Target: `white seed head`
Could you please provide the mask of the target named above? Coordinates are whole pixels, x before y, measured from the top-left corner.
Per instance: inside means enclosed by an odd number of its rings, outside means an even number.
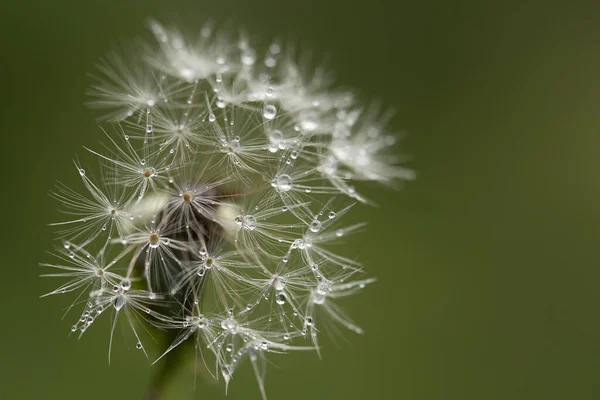
[[[358,278],[364,271],[355,254],[340,255],[332,245],[361,230],[365,224],[340,225],[339,220],[352,206],[337,206],[350,198],[367,202],[354,187],[354,181],[373,181],[391,185],[414,178],[414,172],[398,165],[402,158],[394,154],[395,137],[384,130],[390,116],[373,106],[360,105],[351,91],[332,88],[329,76],[320,67],[311,72],[277,41],[262,50],[250,41],[205,25],[197,37],[189,39],[153,20],[149,26],[156,42],[125,48],[126,57],[113,52],[100,63],[96,81],[89,93],[94,99],[90,104],[107,112],[106,148],[101,151],[87,149],[97,159],[75,166],[82,188],[74,190],[59,183],[51,195],[60,202],[69,218],[56,224],[62,244],[55,263],[41,264],[66,282],[47,295],[77,292],[71,308],[83,302],[85,307],[70,330],[81,335],[109,308],[113,313],[108,356],[117,322],[134,330],[134,347],[147,355],[140,321],[161,329],[180,330],[178,338],[165,350],[164,357],[187,339],[211,353],[214,366],[228,385],[237,368],[247,359],[254,367],[263,398],[266,357],[296,350],[320,350],[318,339],[332,321],[356,333],[363,333],[336,304],[339,299],[354,294],[374,280]],[[102,171],[92,169],[100,159]]]

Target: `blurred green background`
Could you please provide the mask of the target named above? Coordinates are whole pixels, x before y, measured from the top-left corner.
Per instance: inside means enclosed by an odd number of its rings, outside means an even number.
[[[194,32],[205,20],[232,21],[265,40],[279,35],[326,56],[339,84],[357,88],[363,97],[373,96],[397,109],[391,128],[410,132],[401,145],[416,158],[411,163],[419,178],[399,192],[369,186],[368,195],[381,203],[379,208],[358,207],[348,221],[369,220],[368,231],[348,239],[348,247],[380,281],[342,304],[368,333],[364,336],[346,335],[350,343],[325,341],[323,361],[313,353],[274,357],[265,382],[271,399],[600,399],[600,307],[598,245],[600,182],[600,7],[594,2],[521,1],[346,1],[342,0],[164,1],[5,1],[0,7],[0,89],[2,105],[2,171],[1,268],[0,399],[142,399],[151,373],[146,360],[134,349],[121,348],[107,366],[108,325],[94,327],[80,341],[67,337],[75,313],[60,321],[67,298],[38,299],[56,283],[38,278],[40,261],[48,261],[54,238],[46,224],[58,219],[57,204],[46,195],[56,180],[77,183],[71,160],[77,155],[90,162],[81,145],[96,146],[102,135],[94,119],[96,114],[83,105],[95,62],[117,42],[145,33],[148,15]],[[193,395],[191,375],[183,375],[174,383],[170,399],[224,399],[224,387],[200,380]],[[240,370],[230,388],[228,399],[260,399],[250,365]]]

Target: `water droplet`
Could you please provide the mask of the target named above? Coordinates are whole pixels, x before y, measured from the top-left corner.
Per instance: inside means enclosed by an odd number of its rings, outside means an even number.
[[[242,222],[242,226],[245,230],[249,231],[253,231],[256,229],[257,223],[256,218],[252,215],[245,215],[243,218]]]
[[[84,169],[79,169],[79,172],[81,176],[85,176],[85,172],[86,173]]]
[[[286,284],[286,280],[284,278],[280,277],[276,277],[273,281],[273,286],[275,290],[280,291],[284,289]]]
[[[247,48],[242,52],[241,59],[242,63],[247,66],[250,66],[254,64],[256,60],[256,52],[251,48]]]
[[[285,174],[282,174],[277,177],[275,181],[275,185],[279,191],[285,192],[291,190],[293,187],[293,183],[292,179],[289,175]]]
[[[315,233],[320,231],[322,226],[321,222],[315,219],[315,220],[312,221],[309,226],[310,231]]]
[[[232,352],[233,348],[233,345],[231,344],[227,344],[226,349],[227,352]]]
[[[122,295],[120,295],[116,297],[113,302],[114,308],[118,311],[122,308],[126,301],[126,298]]]
[[[286,298],[284,293],[282,292],[278,292],[276,295],[276,303],[280,305],[284,305],[286,301]]]
[[[141,343],[141,342],[138,341],[136,344],[136,349],[142,349],[143,347]]]
[[[234,332],[237,330],[238,324],[235,320],[231,318],[227,318],[222,321],[221,324],[222,329]]]
[[[328,217],[331,219],[335,217],[336,216],[335,212],[331,211],[330,213],[329,211]]]
[[[269,120],[274,119],[277,113],[277,110],[275,106],[270,104],[264,106],[263,113],[264,118]]]
[[[212,113],[210,113],[209,116],[209,120],[210,122],[214,122],[216,120],[216,116]]]
[[[343,236],[343,231],[342,229],[338,229],[337,231],[336,229],[336,236],[339,237]]]
[[[131,289],[131,280],[127,278],[126,278],[121,281],[121,288],[126,291],[130,289]]]

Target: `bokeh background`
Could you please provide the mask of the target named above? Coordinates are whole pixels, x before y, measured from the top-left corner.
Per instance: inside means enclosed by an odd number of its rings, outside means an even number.
[[[600,399],[600,267],[598,239],[600,189],[600,8],[595,2],[523,1],[286,0],[218,1],[199,0],[5,1],[0,6],[1,197],[0,240],[0,399],[143,399],[150,374],[148,363],[136,349],[121,348],[107,366],[108,324],[94,326],[80,341],[68,336],[74,313],[61,322],[61,309],[70,303],[68,298],[38,299],[54,282],[39,278],[38,262],[50,260],[46,252],[55,245],[48,223],[58,219],[57,204],[47,194],[56,180],[77,184],[71,159],[91,160],[81,145],[96,146],[101,137],[94,113],[83,105],[95,62],[121,40],[145,33],[147,16],[175,23],[192,32],[208,19],[243,25],[251,34],[266,40],[278,35],[326,57],[340,85],[355,87],[364,98],[376,97],[397,110],[391,128],[410,133],[400,145],[415,158],[411,163],[419,178],[399,192],[368,186],[367,194],[379,202],[379,208],[356,207],[348,221],[369,221],[368,231],[349,239],[346,254],[353,251],[379,281],[343,304],[368,333],[364,336],[345,335],[349,342],[326,340],[323,361],[313,353],[274,357],[266,382],[270,399]],[[192,375],[180,374],[167,399],[225,399],[223,386],[199,379],[194,393]],[[228,399],[260,399],[250,366],[240,369],[230,387]]]

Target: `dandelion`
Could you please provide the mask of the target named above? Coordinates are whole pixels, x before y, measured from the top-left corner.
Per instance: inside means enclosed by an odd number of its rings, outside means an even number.
[[[180,364],[174,354],[183,346],[193,345],[197,368],[206,367],[215,379],[224,381],[226,390],[241,365],[251,365],[262,397],[266,399],[266,369],[273,355],[304,351],[324,352],[321,335],[339,335],[343,329],[364,333],[338,303],[375,281],[365,275],[363,264],[345,245],[349,236],[362,230],[366,224],[346,219],[356,202],[372,203],[355,189],[356,182],[375,182],[394,187],[415,177],[412,171],[400,165],[405,159],[394,155],[395,136],[386,130],[390,116],[374,105],[364,107],[352,91],[335,89],[330,75],[323,67],[311,68],[311,64],[276,40],[263,49],[242,36],[205,24],[197,38],[189,40],[177,30],[150,21],[154,42],[136,42],[126,51],[115,52],[101,61],[91,91],[91,105],[105,111],[103,130],[108,140],[104,149],[84,148],[102,165],[100,174],[77,160],[74,165],[82,183],[81,192],[59,183],[51,193],[68,217],[52,224],[63,246],[53,253],[56,261],[42,264],[45,276],[63,280],[60,285],[43,296],[73,295],[68,311],[81,307],[71,331],[81,337],[101,315],[110,314],[109,361],[117,324],[130,327],[129,343],[154,362],[167,358],[171,369]],[[170,339],[156,359],[146,335],[158,342]]]

